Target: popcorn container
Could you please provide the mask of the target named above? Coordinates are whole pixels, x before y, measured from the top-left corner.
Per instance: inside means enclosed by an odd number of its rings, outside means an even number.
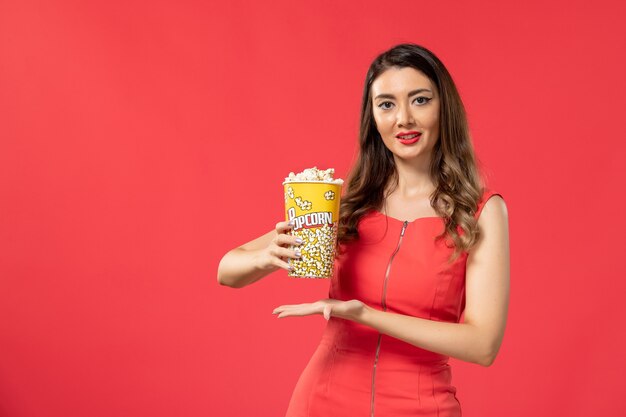
[[[290,247],[290,249],[299,249],[301,253],[301,259],[289,259],[288,263],[295,268],[287,273],[289,277],[314,278],[331,278],[334,271],[334,265],[338,225],[341,190],[342,184],[323,181],[283,181],[285,197],[285,211],[286,219],[295,222],[290,234],[299,237],[303,240],[302,244]]]

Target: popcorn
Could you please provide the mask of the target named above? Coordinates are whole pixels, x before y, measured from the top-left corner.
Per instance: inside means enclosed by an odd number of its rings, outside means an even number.
[[[285,202],[287,202],[289,198],[293,199],[298,207],[300,207],[300,210],[307,211],[311,210],[312,206],[313,208],[313,203],[307,200],[303,200],[300,196],[296,197],[293,188],[289,187],[285,193]]]
[[[294,174],[294,172],[290,172],[288,177],[285,178],[285,182],[300,181],[317,181],[334,183],[339,184],[343,184],[343,179],[333,179],[334,169],[330,168],[326,170],[320,170],[315,167],[312,168],[308,168],[298,174]]]
[[[306,169],[298,174],[290,173],[283,183],[284,189],[286,219],[291,220],[294,226],[290,234],[301,238],[303,242],[300,246],[293,246],[289,249],[299,249],[301,253],[300,259],[289,259],[289,263],[294,269],[287,274],[292,277],[319,278],[330,278],[334,271],[334,263],[336,252],[336,243],[338,227],[341,188],[343,184],[343,179],[333,179],[334,169],[320,170],[314,167]]]
[[[303,201],[301,197],[295,197],[294,201],[295,201],[296,204],[301,210],[306,211],[311,210],[312,206],[312,203],[309,201]]]
[[[335,256],[335,243],[337,235],[337,224],[331,225],[325,224],[321,228],[315,229],[303,228],[292,233],[294,236],[298,236],[303,239],[303,244],[298,247],[302,255],[301,259],[290,259],[290,263],[295,269],[288,275],[293,276],[329,277],[332,275]]]

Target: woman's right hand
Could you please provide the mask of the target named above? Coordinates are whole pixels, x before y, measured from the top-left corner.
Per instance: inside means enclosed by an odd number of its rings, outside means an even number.
[[[275,230],[276,234],[265,248],[260,251],[258,255],[258,265],[261,270],[275,270],[282,268],[288,271],[293,270],[286,260],[291,259],[300,259],[301,255],[297,246],[302,245],[302,238],[288,234],[293,228],[293,224],[287,221],[277,222]],[[289,249],[289,246],[295,246],[295,249]]]

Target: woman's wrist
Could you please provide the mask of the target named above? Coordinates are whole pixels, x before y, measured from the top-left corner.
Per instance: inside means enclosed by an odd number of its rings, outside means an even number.
[[[365,324],[372,315],[376,313],[376,310],[366,304],[363,304],[363,308],[355,315],[353,316],[352,320],[356,322],[361,324]]]

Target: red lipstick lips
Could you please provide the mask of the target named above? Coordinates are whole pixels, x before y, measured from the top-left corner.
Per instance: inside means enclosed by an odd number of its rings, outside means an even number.
[[[417,142],[420,138],[421,137],[421,133],[416,131],[411,131],[407,132],[401,132],[395,136],[402,143],[406,145],[412,144]]]

